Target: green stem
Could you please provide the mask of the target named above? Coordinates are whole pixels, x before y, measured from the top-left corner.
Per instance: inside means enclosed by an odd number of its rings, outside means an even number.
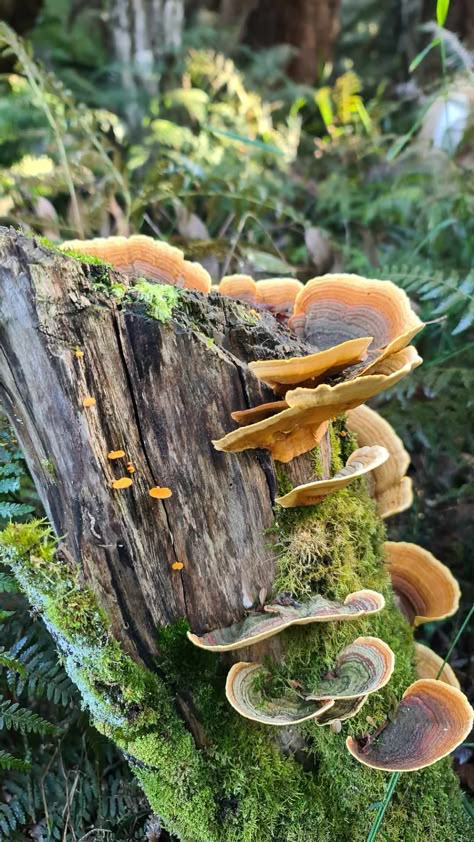
[[[381,825],[387,809],[389,805],[400,776],[400,772],[394,772],[390,778],[385,797],[378,810],[377,815],[367,838],[367,842],[374,842]]]

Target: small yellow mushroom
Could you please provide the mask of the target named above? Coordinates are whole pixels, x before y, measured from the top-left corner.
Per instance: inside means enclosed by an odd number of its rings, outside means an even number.
[[[128,462],[126,468],[127,472],[132,473],[132,475],[135,471],[136,470],[134,466],[131,462]]]
[[[108,460],[114,460],[122,458],[125,456],[125,451],[120,449],[118,450],[114,450],[110,451],[107,455]]]
[[[76,358],[80,359],[84,357],[84,353],[82,350],[78,349],[76,349],[74,353],[74,354]]]
[[[115,489],[122,489],[130,487],[133,483],[132,479],[128,477],[122,477],[113,481],[112,486]]]
[[[149,490],[149,494],[152,498],[159,499],[166,499],[172,496],[172,492],[170,488],[157,486],[158,487],[153,487]]]
[[[83,398],[82,403],[84,408],[88,408],[94,406],[96,403],[96,399],[90,396],[88,396]]]
[[[175,561],[172,565],[171,564],[173,570],[175,570],[179,571],[183,569],[184,565],[182,562]]]

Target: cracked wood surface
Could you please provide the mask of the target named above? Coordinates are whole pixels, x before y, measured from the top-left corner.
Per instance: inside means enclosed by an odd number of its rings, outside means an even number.
[[[83,570],[83,574],[111,618],[113,631],[133,655],[147,660],[156,653],[156,628],[185,616],[196,633],[236,621],[263,586],[270,593],[276,558],[266,531],[272,525],[276,483],[273,462],[267,451],[227,454],[215,451],[210,441],[232,428],[230,413],[272,398],[272,393],[260,386],[245,364],[255,358],[291,356],[306,350],[267,313],[250,325],[247,310],[235,302],[217,295],[207,297],[183,290],[172,320],[164,324],[147,317],[138,301],[121,306],[99,290],[105,267],[85,265],[39,246],[34,239],[0,229],[0,399],[15,430],[49,519]],[[113,490],[112,480],[126,473],[124,460],[108,461],[107,452],[121,447],[136,468],[131,489]],[[310,460],[302,456],[290,465],[295,483],[307,480],[311,474]],[[174,496],[165,500],[152,499],[147,492],[155,485],[170,486]],[[81,403],[85,396],[95,397],[96,405],[85,410]],[[329,465],[329,443],[323,442],[324,462]],[[181,572],[171,568],[175,561],[184,563]],[[114,279],[133,284],[113,271]],[[84,352],[83,358],[75,357],[76,346]]]

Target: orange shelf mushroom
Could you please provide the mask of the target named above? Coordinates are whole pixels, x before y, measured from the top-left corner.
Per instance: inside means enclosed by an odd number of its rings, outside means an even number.
[[[219,293],[228,297],[239,300],[250,305],[255,306],[257,301],[256,283],[251,276],[242,274],[233,274],[235,275],[224,276],[221,280],[218,286]]]
[[[152,488],[148,491],[150,496],[155,499],[167,499],[172,496],[172,492],[170,488],[157,486]]]
[[[283,319],[288,319],[293,311],[295,301],[297,296],[303,288],[303,284],[299,281],[293,278],[270,278],[256,282],[256,306],[260,309],[269,311],[274,315]]]
[[[287,392],[286,397],[288,408],[266,419],[240,428],[213,442],[215,449],[228,452],[239,452],[247,449],[260,447],[269,449],[277,460],[286,462],[314,447],[314,438],[307,435],[307,428],[314,430],[322,423],[338,415],[363,403],[371,397],[392,386],[423,362],[413,347],[409,347],[380,362],[369,375],[363,375],[353,380],[342,382],[334,386],[322,384],[313,389],[299,388]]]
[[[259,380],[275,390],[281,391],[283,386],[305,384],[309,381],[317,379],[324,375],[337,372],[364,359],[373,337],[363,337],[356,339],[350,340],[341,344],[313,354],[287,359],[278,359],[254,361],[249,363],[249,367]]]
[[[107,457],[111,461],[119,459],[124,457],[125,455],[125,451],[121,449],[117,449],[119,450],[113,450],[108,452]]]
[[[448,663],[444,663],[442,658],[430,648],[423,644],[415,642],[415,653],[416,673],[419,679],[423,679],[427,678],[440,680],[460,690],[461,686],[452,668]]]
[[[431,621],[443,619],[452,615],[458,610],[460,597],[460,587],[450,570],[429,552],[416,544],[404,542],[385,542],[384,548],[387,558],[387,568],[400,609],[409,622],[416,626]]]
[[[369,446],[376,443],[385,447],[389,453],[389,459],[375,469],[372,475],[374,482],[374,495],[379,516],[385,518],[405,510],[411,506],[413,500],[412,485],[411,479],[405,476],[407,470],[410,463],[410,457],[404,447],[403,443],[389,423],[376,412],[364,404],[347,412],[347,427],[349,431],[355,434],[359,446]]]
[[[393,772],[404,772],[415,771],[431,765],[449,754],[466,739],[473,725],[474,712],[466,697],[458,689],[443,682],[430,679],[419,679],[407,688],[403,696],[393,721],[387,722],[382,731],[375,734],[356,739],[349,736],[346,741],[346,746],[355,759],[361,763],[372,768]]]
[[[92,407],[96,405],[96,399],[90,396],[87,396],[82,399],[82,404],[84,408],[88,408]]]
[[[211,287],[211,279],[208,272],[201,265],[185,260],[183,252],[165,242],[142,235],[133,235],[129,238],[121,237],[98,238],[90,240],[73,240],[62,243],[61,249],[74,251],[82,254],[97,257],[110,263],[116,268],[129,275],[143,275],[157,281],[180,287],[192,288],[207,294]]]
[[[320,350],[332,347],[353,338],[372,335],[373,341],[369,350],[366,369],[378,360],[401,351],[424,326],[412,308],[408,297],[404,291],[391,282],[365,278],[351,274],[329,274],[310,280],[296,298],[293,315],[288,325],[300,337]]]
[[[226,682],[226,696],[232,707],[242,716],[253,721],[268,725],[283,726],[295,725],[308,720],[317,718],[333,706],[332,700],[321,702],[311,702],[304,699],[294,690],[290,686],[278,698],[266,697],[260,688],[263,681],[269,677],[269,672],[258,663],[239,662],[233,666],[228,674]]]
[[[293,625],[303,625],[318,622],[349,620],[379,612],[385,605],[384,597],[377,592],[370,590],[362,590],[348,595],[343,603],[328,600],[320,595],[313,596],[308,602],[302,603],[292,600],[286,606],[277,602],[265,605],[263,612],[250,614],[242,620],[228,627],[211,631],[201,636],[188,632],[187,636],[192,643],[201,648],[217,652],[231,651],[252,645],[280,633],[285,629]]]
[[[305,694],[305,699],[317,701],[344,699],[356,699],[379,690],[385,686],[391,678],[395,663],[395,655],[389,646],[381,639],[374,637],[358,637],[355,641],[344,648],[337,657],[334,668],[313,687],[310,692]]]
[[[389,458],[388,452],[384,447],[374,446],[359,448],[350,455],[345,466],[330,479],[326,480],[319,480],[297,486],[292,491],[281,497],[276,497],[276,502],[286,508],[298,506],[307,506],[316,504],[326,496],[345,487],[354,480],[374,470]]]
[[[121,490],[130,487],[133,483],[132,479],[128,477],[122,477],[117,479],[112,482],[112,487],[117,490]]]

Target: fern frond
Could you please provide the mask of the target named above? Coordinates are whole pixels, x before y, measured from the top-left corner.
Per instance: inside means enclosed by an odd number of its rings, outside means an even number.
[[[20,707],[19,703],[8,700],[2,700],[0,703],[0,731],[4,728],[17,730],[23,733],[38,733],[42,735],[53,734],[58,733],[58,729],[53,725],[34,712]]]
[[[0,593],[18,593],[19,589],[16,581],[11,575],[1,572],[0,573]]]
[[[4,520],[25,515],[34,512],[34,507],[30,505],[21,503],[16,503],[4,501],[0,501],[0,518]]]
[[[16,757],[4,750],[0,750],[0,769],[8,771],[14,770],[17,771],[28,771],[31,767],[31,762]]]
[[[11,656],[11,653],[2,651],[4,652],[0,652],[0,665],[8,669],[16,672],[20,675],[24,677],[26,676],[26,670],[24,665],[18,660]]]

